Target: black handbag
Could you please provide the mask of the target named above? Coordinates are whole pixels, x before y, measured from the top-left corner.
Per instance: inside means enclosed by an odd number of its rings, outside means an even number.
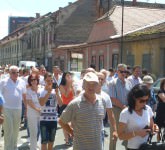
[[[150,134],[148,139],[147,143],[143,143],[140,147],[139,150],[165,150],[165,143],[161,142],[153,142],[151,141],[153,136],[154,135]]]

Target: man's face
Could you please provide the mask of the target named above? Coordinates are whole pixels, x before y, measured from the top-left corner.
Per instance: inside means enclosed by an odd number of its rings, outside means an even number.
[[[126,77],[127,72],[126,68],[122,67],[120,68],[119,68],[117,72],[118,74],[119,79],[124,80]]]
[[[15,81],[17,80],[19,73],[20,72],[16,69],[12,69],[10,72],[10,78]]]
[[[102,86],[103,86],[104,82],[105,82],[105,78],[104,74],[99,74],[98,77],[99,81],[99,85]]]
[[[53,73],[56,74],[56,75],[60,73],[60,69],[58,68],[53,68]]]
[[[40,68],[40,74],[44,76],[46,73],[46,69],[42,68],[41,70]]]
[[[141,76],[141,69],[140,68],[136,68],[133,73],[135,77],[137,77]]]
[[[91,81],[93,82],[86,82],[85,80],[84,85],[85,94],[86,93],[92,95],[94,95],[96,92],[96,88],[97,90],[98,83]]]

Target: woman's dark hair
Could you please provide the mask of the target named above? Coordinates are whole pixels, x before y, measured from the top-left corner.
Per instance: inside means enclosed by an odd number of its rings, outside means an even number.
[[[163,79],[160,84],[160,90],[164,91],[164,89],[165,79]]]
[[[150,91],[148,87],[146,86],[148,85],[142,84],[138,84],[134,86],[128,94],[128,109],[131,114],[132,112],[135,108],[136,100],[138,98],[140,98],[144,96],[149,96],[150,95]]]
[[[39,84],[39,76],[35,74],[31,74],[28,78],[28,82],[29,86],[32,86],[31,81],[32,78],[35,78],[37,80],[37,84]]]
[[[60,85],[66,85],[67,80],[66,82],[66,76],[67,74],[71,75],[71,73],[69,72],[64,72],[62,76],[62,77]]]

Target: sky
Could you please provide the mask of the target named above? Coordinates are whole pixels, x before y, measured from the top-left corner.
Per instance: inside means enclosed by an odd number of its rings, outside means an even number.
[[[59,7],[64,7],[68,5],[68,2],[74,2],[78,0],[1,0],[0,9],[0,40],[8,34],[8,16],[20,16],[35,17],[36,12],[37,13],[39,13],[42,15],[43,15],[49,12],[53,12],[57,10],[58,10]],[[141,1],[153,3],[161,3],[165,4],[165,0],[138,0],[136,1]]]

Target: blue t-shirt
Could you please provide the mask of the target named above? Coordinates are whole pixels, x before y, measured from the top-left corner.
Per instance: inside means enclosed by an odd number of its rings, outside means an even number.
[[[0,105],[1,107],[4,103],[4,99],[2,95],[0,93]]]

